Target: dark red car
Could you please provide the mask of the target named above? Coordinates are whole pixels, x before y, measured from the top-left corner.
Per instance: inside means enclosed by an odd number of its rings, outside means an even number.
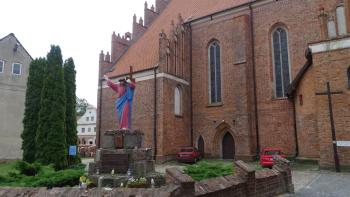
[[[201,154],[200,153],[197,149],[198,148],[190,147],[184,147],[182,148],[181,148],[179,152],[178,152],[176,157],[177,157],[178,162],[191,162],[195,163],[201,158]]]
[[[260,165],[263,167],[272,167],[273,165],[273,158],[275,155],[279,155],[283,158],[287,157],[281,152],[281,149],[275,148],[264,148],[262,152],[261,151],[260,160]]]

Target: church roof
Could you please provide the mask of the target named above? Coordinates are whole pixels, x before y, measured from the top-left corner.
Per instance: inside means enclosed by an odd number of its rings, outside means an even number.
[[[193,20],[203,17],[210,14],[222,11],[250,2],[252,0],[171,0],[166,8],[147,30],[126,52],[115,64],[112,72],[108,74],[111,77],[129,73],[129,66],[133,66],[133,71],[135,72],[151,68],[158,64],[159,58],[159,34],[163,28],[165,34],[169,35],[172,20],[177,21],[179,13],[186,22],[186,19]]]

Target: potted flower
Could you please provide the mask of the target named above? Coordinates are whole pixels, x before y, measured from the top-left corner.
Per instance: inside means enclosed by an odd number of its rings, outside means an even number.
[[[79,188],[84,189],[90,188],[93,184],[90,179],[89,179],[85,176],[81,176],[79,179],[80,183],[79,184]]]
[[[137,179],[131,178],[129,179],[127,183],[127,187],[130,188],[146,188],[147,186],[147,182],[146,178],[142,177]]]

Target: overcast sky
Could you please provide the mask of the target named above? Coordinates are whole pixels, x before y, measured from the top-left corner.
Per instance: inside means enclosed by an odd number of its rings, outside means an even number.
[[[0,39],[10,33],[14,33],[33,58],[46,56],[49,50],[51,44],[60,45],[64,59],[69,57],[73,57],[76,66],[77,74],[77,95],[78,97],[87,99],[90,104],[97,105],[97,91],[98,61],[100,50],[110,51],[111,36],[113,31],[123,34],[128,31],[132,31],[132,17],[135,12],[138,18],[143,15],[144,4],[145,0],[1,0],[0,21]],[[148,0],[148,6],[154,4],[155,0]]]

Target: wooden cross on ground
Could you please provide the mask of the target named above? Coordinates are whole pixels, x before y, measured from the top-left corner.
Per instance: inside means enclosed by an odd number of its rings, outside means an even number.
[[[342,91],[332,92],[331,92],[330,88],[330,84],[331,83],[327,82],[327,91],[325,92],[320,93],[316,93],[317,96],[326,95],[328,96],[328,98],[329,112],[331,128],[332,136],[333,148],[334,156],[334,160],[335,164],[336,172],[340,172],[339,155],[338,157],[337,146],[337,142],[335,129],[333,113],[332,100],[332,95],[340,94],[344,93]]]

